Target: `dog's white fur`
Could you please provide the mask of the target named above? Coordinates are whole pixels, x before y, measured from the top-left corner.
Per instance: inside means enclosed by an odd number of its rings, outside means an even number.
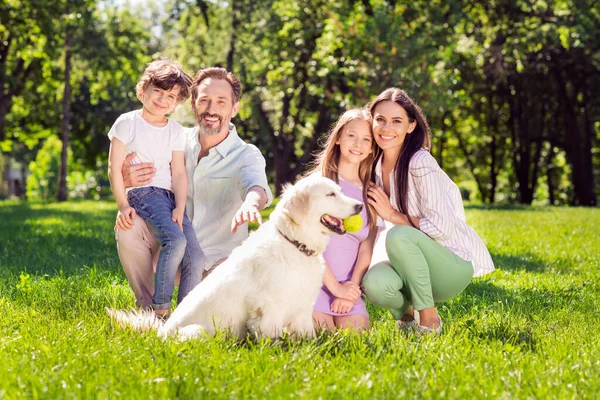
[[[157,330],[160,336],[178,335],[182,339],[204,334],[213,335],[216,329],[224,329],[234,336],[244,338],[248,332],[258,337],[279,337],[285,332],[301,336],[313,337],[315,333],[312,318],[312,309],[322,282],[324,267],[322,255],[329,241],[329,235],[334,233],[321,223],[321,217],[326,214],[342,220],[360,211],[362,203],[343,195],[338,185],[326,178],[310,176],[287,188],[268,221],[232,252],[229,258],[187,295],[166,322]],[[130,313],[119,311],[108,311],[121,325],[128,325],[138,329],[157,329],[156,319],[149,313]],[[285,238],[282,234],[305,245],[316,252],[316,256],[307,256]]]

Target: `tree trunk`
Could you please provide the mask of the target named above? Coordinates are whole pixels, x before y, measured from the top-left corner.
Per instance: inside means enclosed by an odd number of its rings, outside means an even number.
[[[232,31],[230,39],[230,46],[227,57],[227,70],[231,72],[233,71],[234,66],[235,48],[235,44],[237,40],[237,36],[238,16],[239,11],[236,6],[236,0],[231,0],[232,24]]]
[[[274,182],[276,194],[277,196],[281,194],[283,187],[283,185],[294,180],[295,176],[294,175],[292,166],[290,164],[293,159],[292,155],[294,149],[293,146],[293,141],[279,140],[275,136],[273,143],[273,149],[274,165],[275,169],[274,174]]]
[[[67,200],[67,184],[66,180],[67,176],[67,168],[69,141],[69,128],[71,116],[70,114],[71,98],[70,100],[71,92],[70,78],[71,70],[71,47],[72,33],[70,27],[67,27],[65,42],[65,84],[63,96],[61,129],[62,143],[61,162],[58,181],[57,196],[57,201],[63,201]]]
[[[555,153],[555,148],[551,144],[551,148],[546,158],[546,173],[548,190],[549,204],[551,205],[555,205],[556,201],[554,181],[552,174],[553,170],[552,164],[554,159]]]

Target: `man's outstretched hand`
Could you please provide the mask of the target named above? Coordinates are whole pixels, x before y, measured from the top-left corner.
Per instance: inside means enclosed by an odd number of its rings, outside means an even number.
[[[244,202],[241,206],[236,212],[232,220],[231,227],[231,234],[235,233],[238,227],[239,226],[247,222],[257,222],[262,225],[262,217],[259,210],[258,206],[253,202]]]

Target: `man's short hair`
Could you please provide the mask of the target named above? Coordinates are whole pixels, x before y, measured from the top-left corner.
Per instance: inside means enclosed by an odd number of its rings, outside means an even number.
[[[191,86],[192,103],[196,101],[198,94],[198,87],[204,80],[209,78],[226,80],[232,86],[232,96],[233,104],[239,102],[242,92],[242,87],[238,78],[224,68],[218,67],[211,67],[200,70],[193,79],[193,82]]]
[[[138,99],[142,100],[145,92],[151,84],[163,90],[171,90],[174,86],[178,85],[180,90],[177,100],[178,103],[186,100],[190,95],[190,88],[192,84],[192,79],[188,74],[184,72],[180,64],[170,59],[161,59],[150,62],[147,66],[142,76],[136,86],[136,94]]]

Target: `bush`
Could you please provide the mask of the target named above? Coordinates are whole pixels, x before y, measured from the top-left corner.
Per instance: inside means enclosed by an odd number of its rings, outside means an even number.
[[[27,185],[26,194],[28,199],[51,199],[56,197],[58,186],[58,180],[61,157],[62,141],[55,136],[51,136],[46,141],[38,152],[34,161],[29,164],[29,169],[32,173],[27,179]],[[69,150],[68,161],[70,162],[73,156]]]
[[[91,199],[98,200],[111,194],[110,185],[107,179],[107,166],[106,162],[98,160],[96,164],[96,168],[92,170],[87,170],[78,165],[73,166],[72,170],[67,177],[68,193],[69,199]]]
[[[46,200],[55,198],[57,193],[62,143],[56,136],[48,138],[38,153],[34,161],[29,164],[31,174],[27,179],[27,198]],[[73,156],[69,148],[68,159],[67,190],[69,199],[99,199],[110,194],[110,187],[106,177],[106,163],[99,161],[93,170],[86,169],[79,164],[73,162]]]

